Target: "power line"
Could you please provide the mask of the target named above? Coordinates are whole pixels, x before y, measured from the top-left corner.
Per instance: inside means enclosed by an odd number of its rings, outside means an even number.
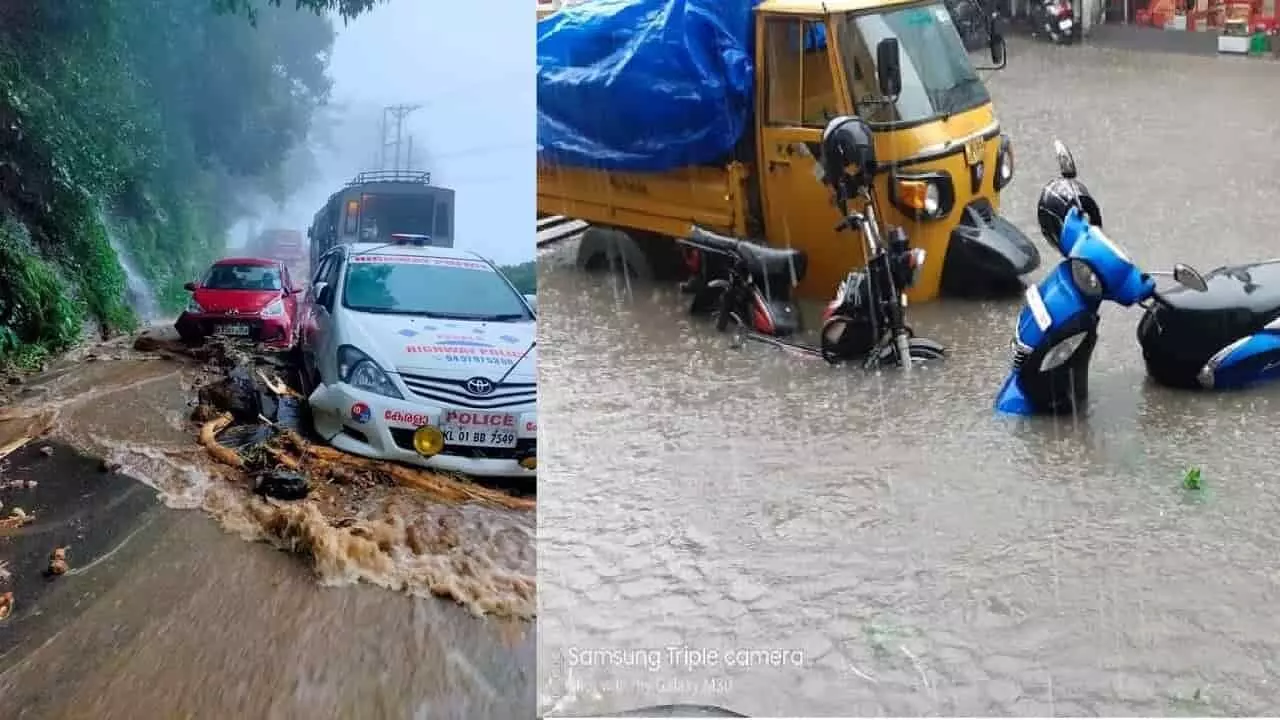
[[[387,152],[388,146],[394,148],[394,170],[401,170],[402,157],[405,161],[405,170],[411,166],[412,157],[412,137],[409,138],[407,158],[402,151],[402,146],[404,142],[404,121],[409,114],[421,108],[419,104],[401,104],[384,107],[381,128],[381,136],[379,148],[379,169],[387,169]],[[394,118],[394,140],[388,140],[388,117]]]

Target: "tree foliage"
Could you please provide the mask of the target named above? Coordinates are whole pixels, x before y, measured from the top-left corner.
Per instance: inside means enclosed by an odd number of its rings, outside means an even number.
[[[229,0],[0,0],[0,228],[0,340],[0,359],[26,343],[56,351],[76,339],[80,313],[111,327],[127,327],[133,318],[123,299],[124,279],[111,240],[131,255],[170,309],[185,299],[180,286],[224,248],[223,238],[246,196],[263,192],[282,197],[291,174],[284,170],[293,150],[306,138],[313,113],[329,98],[327,65],[335,34],[326,10],[352,16],[373,5],[375,0],[300,0],[298,9]],[[39,319],[38,307],[72,316]],[[252,24],[234,12],[252,13]]]
[[[354,18],[386,0],[294,0],[295,10],[309,10],[318,15],[326,13],[335,13],[345,21]],[[264,5],[254,0],[213,0],[214,6],[219,12],[245,15],[252,21],[256,21],[258,10]],[[265,0],[269,6],[279,8],[284,4],[283,0]]]
[[[519,265],[504,266],[500,268],[503,273],[522,294],[536,294],[537,289],[536,264],[533,260]]]

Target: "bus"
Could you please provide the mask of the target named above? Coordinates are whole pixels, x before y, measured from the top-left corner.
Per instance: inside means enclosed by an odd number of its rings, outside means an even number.
[[[315,272],[315,264],[322,255],[336,245],[357,242],[391,242],[392,234],[408,234],[426,236],[433,247],[454,247],[454,190],[431,185],[429,173],[420,171],[381,170],[361,173],[332,195],[324,206],[317,212],[309,229],[311,274]]]

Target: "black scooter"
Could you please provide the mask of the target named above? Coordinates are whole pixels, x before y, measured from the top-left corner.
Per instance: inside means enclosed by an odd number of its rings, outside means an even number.
[[[694,275],[683,286],[684,291],[693,295],[690,312],[696,315],[712,314],[717,330],[723,332],[732,324],[764,336],[789,337],[801,328],[800,315],[794,301],[794,289],[804,277],[808,258],[802,251],[786,248],[780,249],[720,235],[695,225],[691,227],[689,237],[678,241],[686,251],[686,263]]]

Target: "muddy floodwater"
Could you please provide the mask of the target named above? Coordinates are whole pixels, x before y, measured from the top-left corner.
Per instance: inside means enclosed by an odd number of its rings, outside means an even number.
[[[33,521],[5,532],[0,547],[15,605],[0,631],[0,717],[124,718],[155,717],[525,718],[534,699],[533,512],[472,505],[442,505],[408,488],[378,485],[312,492],[312,500],[289,503],[257,498],[198,446],[189,416],[196,385],[208,379],[203,368],[131,350],[127,338],[71,359],[20,386],[9,388],[0,415],[0,448],[25,434],[48,430],[48,435],[0,463],[2,517],[23,505]],[[68,546],[69,572],[44,580],[23,549]]]
[[[541,256],[543,464],[539,548],[539,708],[546,714],[587,714],[655,703],[710,703],[748,714],[987,715],[1233,715],[1274,711],[1280,683],[1280,491],[1274,458],[1280,387],[1226,395],[1182,394],[1148,385],[1134,334],[1140,310],[1104,309],[1087,415],[1055,420],[997,419],[991,405],[1009,364],[1008,344],[1020,302],[947,302],[908,308],[910,323],[952,350],[946,365],[905,377],[829,367],[758,345],[735,351],[707,324],[689,320],[674,289],[577,272],[570,243]],[[1274,61],[1143,54],[1012,41],[1008,69],[989,78],[1002,124],[1015,143],[1018,175],[1003,199],[1008,216],[1030,233],[1039,186],[1055,174],[1050,143],[1058,135],[1074,149],[1082,177],[1101,203],[1110,236],[1149,269],[1169,269],[1177,260],[1203,267],[1279,256],[1280,186],[1274,179],[1280,105]],[[1181,478],[1191,466],[1203,469],[1204,490],[1184,491]],[[1041,240],[1045,271],[1058,260]]]

